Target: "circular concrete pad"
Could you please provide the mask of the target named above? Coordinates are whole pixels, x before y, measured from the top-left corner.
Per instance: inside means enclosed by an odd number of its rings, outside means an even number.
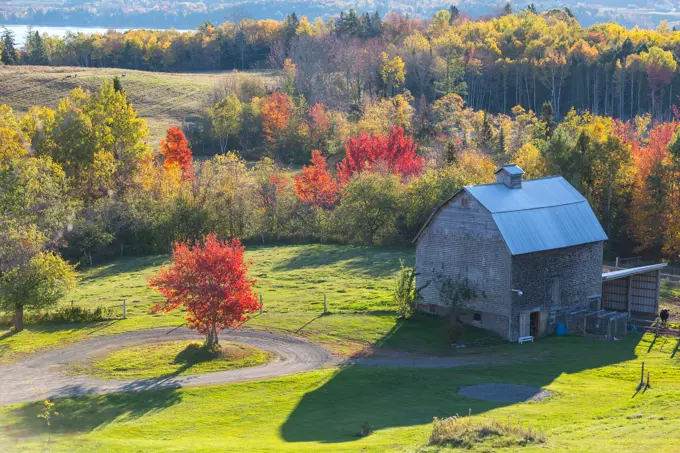
[[[491,383],[489,384],[484,384],[464,387],[460,389],[459,394],[469,398],[494,402],[509,403],[517,403],[531,401],[539,401],[553,394],[546,390],[540,388],[513,384],[501,384]]]

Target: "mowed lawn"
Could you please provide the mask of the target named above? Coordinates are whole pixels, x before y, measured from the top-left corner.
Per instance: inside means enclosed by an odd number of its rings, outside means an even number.
[[[356,366],[323,370],[264,381],[222,386],[85,397],[55,401],[60,415],[53,418],[52,443],[46,445],[47,431],[44,421],[36,417],[42,404],[36,403],[0,408],[0,450],[8,452],[31,451],[72,452],[154,452],[158,451],[237,452],[318,452],[449,451],[427,445],[432,417],[443,417],[471,412],[473,417],[515,422],[544,432],[548,440],[545,444],[491,449],[486,442],[477,445],[470,451],[563,452],[677,452],[680,446],[680,411],[680,352],[678,339],[629,334],[623,341],[608,342],[572,337],[547,338],[533,344],[508,344],[498,349],[506,359],[517,359],[516,363],[489,363],[485,366],[448,369],[386,369]],[[513,383],[545,387],[555,394],[539,403],[503,404],[468,399],[457,395],[461,386],[490,382]],[[651,389],[635,393],[642,360],[651,374]],[[365,421],[376,431],[365,439],[356,436]]]
[[[176,73],[151,72],[109,68],[0,66],[0,103],[9,105],[22,115],[35,105],[47,106],[55,108],[59,100],[67,96],[72,89],[79,87],[93,91],[97,90],[103,81],[116,76],[120,77],[129,99],[141,117],[145,118],[149,125],[151,134],[149,142],[157,146],[170,125],[179,125],[188,116],[199,114],[210,92],[226,78],[240,77],[239,73],[227,72]],[[268,72],[249,73],[256,77],[261,77],[266,85],[273,85],[275,81],[273,74]]]
[[[347,355],[388,339],[391,346],[429,347],[445,344],[440,321],[427,318],[420,319],[425,335],[418,329],[397,323],[391,292],[401,259],[413,264],[413,249],[326,245],[297,245],[292,246],[246,247],[247,258],[253,261],[249,276],[256,279],[255,290],[263,296],[264,310],[243,327],[274,330],[304,336],[325,345],[338,354]],[[94,308],[98,306],[111,308],[119,318],[122,314],[122,301],[126,298],[128,318],[89,324],[28,324],[24,332],[10,336],[8,326],[0,327],[0,362],[10,361],[24,354],[48,347],[54,347],[96,335],[108,335],[125,331],[157,327],[177,327],[184,323],[182,311],[152,314],[150,308],[161,300],[161,295],[148,287],[148,278],[158,271],[160,265],[168,262],[168,255],[119,259],[111,263],[81,271],[77,289],[65,297],[61,304]],[[322,317],[324,293],[330,315]]]

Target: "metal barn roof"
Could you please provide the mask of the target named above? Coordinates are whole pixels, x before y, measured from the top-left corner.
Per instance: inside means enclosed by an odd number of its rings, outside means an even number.
[[[492,215],[512,255],[517,255],[561,248],[607,240],[607,237],[586,199],[561,176],[523,181],[521,189],[511,189],[503,184],[495,184],[464,187],[467,191],[479,201]]]
[[[633,275],[652,271],[659,270],[667,266],[667,263],[660,263],[658,264],[650,265],[627,269],[623,269],[612,271],[602,273],[602,277],[603,281],[613,280]]]
[[[503,184],[492,184],[473,186],[466,186],[465,189],[471,194],[487,209],[493,214],[497,213],[551,207],[582,202],[586,202],[584,197],[561,176],[523,181],[520,189],[510,189]]]
[[[478,200],[491,214],[512,255],[518,255],[568,247],[607,240],[607,237],[586,199],[561,176],[523,181],[521,188],[511,189],[500,183],[465,187],[464,189]],[[416,238],[417,239],[427,227],[432,218],[436,215],[437,210],[432,215]],[[455,197],[459,191],[442,206]]]

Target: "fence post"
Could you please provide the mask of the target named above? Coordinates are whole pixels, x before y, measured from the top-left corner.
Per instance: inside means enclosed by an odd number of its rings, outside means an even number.
[[[127,299],[124,298],[123,301],[123,319],[127,319],[126,305]]]
[[[325,293],[324,296],[324,314],[325,314],[329,313],[327,311],[327,297]]]
[[[263,298],[262,294],[259,295],[260,307],[260,314],[264,313],[263,312]]]
[[[617,255],[615,263],[615,268],[617,268],[618,270],[619,264],[619,258]]]

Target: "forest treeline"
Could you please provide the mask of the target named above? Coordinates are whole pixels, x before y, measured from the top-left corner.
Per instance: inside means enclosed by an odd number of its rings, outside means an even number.
[[[537,112],[547,100],[553,105],[556,117],[561,118],[573,108],[629,120],[639,114],[650,113],[656,119],[669,120],[673,114],[672,106],[680,91],[677,63],[680,52],[680,33],[670,29],[664,21],[656,30],[627,29],[613,23],[582,28],[568,9],[539,13],[531,6],[526,10],[513,13],[509,7],[498,17],[473,21],[453,7],[436,13],[430,20],[418,20],[394,13],[384,18],[377,14],[358,14],[351,10],[334,19],[310,21],[291,13],[285,20],[245,20],[214,25],[206,23],[193,32],[131,30],[125,33],[111,31],[105,34],[71,34],[63,38],[43,36],[31,31],[24,49],[17,49],[10,33],[4,33],[1,60],[6,64],[42,64],[124,68],[162,71],[282,69],[287,58],[297,69],[294,86],[309,104],[321,103],[332,108],[349,111],[376,97],[388,97],[409,91],[418,110],[452,92],[461,95],[470,107],[495,113],[507,113],[516,105]]]
[[[215,105],[211,118],[216,128],[232,126],[236,137],[225,136],[224,154],[194,162],[190,144],[181,128],[172,126],[161,144],[148,144],[146,122],[138,117],[119,80],[105,83],[97,93],[76,89],[54,109],[36,106],[20,119],[8,106],[0,106],[0,221],[3,233],[0,245],[30,244],[38,234],[41,248],[60,251],[65,257],[89,263],[110,256],[167,252],[174,241],[195,240],[208,233],[260,243],[275,241],[324,241],[408,245],[436,206],[464,185],[492,182],[495,167],[513,161],[525,169],[527,179],[560,173],[586,196],[608,235],[607,253],[625,255],[633,252],[675,260],[680,250],[678,237],[680,213],[680,134],[677,118],[665,123],[645,114],[629,122],[573,110],[558,124],[547,102],[539,115],[515,105],[510,115],[492,114],[467,107],[460,95],[451,92],[436,101],[429,121],[430,138],[420,141],[413,133],[423,121],[402,93],[374,104],[365,115],[351,119],[319,103],[305,109],[283,90],[295,78],[282,76],[280,89],[246,101],[252,82],[244,80]],[[235,150],[240,136],[260,137],[260,156],[247,161]],[[292,170],[284,163],[294,158],[305,163],[300,170]]]

